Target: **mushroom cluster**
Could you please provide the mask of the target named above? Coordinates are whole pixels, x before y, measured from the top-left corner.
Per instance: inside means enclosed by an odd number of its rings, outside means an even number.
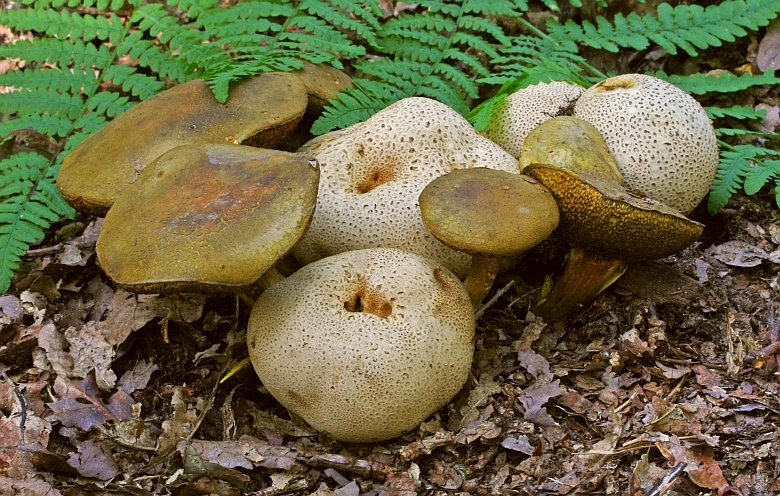
[[[491,134],[497,129],[523,136],[519,160],[523,172],[537,179],[551,190],[560,208],[561,219],[559,229],[572,248],[567,257],[563,274],[550,291],[540,297],[533,311],[547,320],[564,321],[585,303],[589,302],[625,272],[628,262],[664,257],[681,250],[697,239],[703,226],[684,217],[706,196],[718,166],[718,153],[714,129],[705,111],[690,95],[670,84],[652,76],[630,74],[607,79],[582,92],[573,103],[572,116],[549,117],[529,133],[519,125],[508,126],[505,114],[497,116],[495,125],[487,127]],[[523,107],[513,107],[513,117],[517,122],[524,111]],[[536,118],[537,108],[530,106],[528,119]],[[498,143],[506,142],[509,138],[499,136]]]
[[[351,83],[346,75],[334,70],[305,64],[304,70],[288,74],[269,73],[232,86],[228,104],[219,105],[201,80],[179,85],[131,109],[77,147],[65,160],[57,182],[65,198],[79,210],[106,217],[97,248],[99,264],[117,285],[136,292],[230,292],[262,290],[252,310],[246,332],[251,364],[267,389],[283,405],[321,431],[348,443],[384,440],[409,431],[453,398],[466,381],[474,352],[475,308],[488,293],[503,262],[516,259],[558,227],[573,248],[560,282],[535,307],[548,320],[564,320],[581,302],[594,297],[633,260],[659,257],[683,248],[698,236],[702,227],[670,208],[620,187],[626,160],[644,164],[651,160],[635,156],[646,147],[633,143],[624,154],[611,153],[613,139],[603,139],[598,124],[559,114],[590,92],[568,84],[538,85],[506,100],[486,134],[511,149],[511,153],[473,129],[466,120],[449,107],[428,98],[404,98],[364,122],[309,140],[307,123],[322,110],[322,104]],[[303,266],[285,279],[273,269],[278,260],[292,251]],[[644,95],[626,82],[603,84],[592,104],[605,93]],[[668,184],[669,168],[655,167],[650,184],[633,182],[632,189]],[[664,109],[653,113],[642,106],[630,118],[663,115],[663,122],[675,122]],[[679,145],[674,131],[658,134],[664,151]],[[504,139],[500,137],[515,125],[532,123],[535,128]],[[583,103],[579,113],[602,115]],[[523,118],[522,106],[530,105],[533,117]],[[700,201],[699,193],[679,205]]]

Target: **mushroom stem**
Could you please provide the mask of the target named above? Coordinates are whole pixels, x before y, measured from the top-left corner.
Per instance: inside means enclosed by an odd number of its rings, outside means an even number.
[[[492,286],[499,269],[501,259],[497,257],[491,257],[478,254],[473,254],[469,271],[464,281],[464,285],[475,310],[489,292]]]
[[[605,289],[617,280],[627,270],[628,262],[603,258],[594,253],[578,248],[573,248],[567,256],[564,272],[547,295],[543,296],[537,303],[533,310],[536,315],[540,316],[547,322],[563,322],[574,312],[581,308],[583,304],[591,302]]]

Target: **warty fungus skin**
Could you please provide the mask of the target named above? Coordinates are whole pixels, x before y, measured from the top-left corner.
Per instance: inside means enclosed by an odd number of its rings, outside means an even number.
[[[711,121],[699,103],[687,93],[671,84],[655,77],[641,74],[627,74],[607,79],[587,89],[577,101],[573,115],[591,122],[601,133],[615,158],[626,188],[662,202],[686,215],[695,208],[708,193],[717,170],[719,159],[717,140]]]
[[[552,82],[535,84],[519,90],[497,104],[493,111],[490,122],[482,134],[498,144],[515,158],[519,157],[523,148],[524,141],[529,133],[540,124],[547,120],[564,112],[569,112],[584,90],[582,87],[565,82]]]
[[[452,399],[467,380],[473,356],[475,319],[469,298],[458,278],[442,265],[427,258],[396,249],[376,248],[346,252],[311,263],[265,291],[255,303],[248,323],[247,338],[251,361],[264,386],[284,406],[317,429],[345,442],[372,442],[393,438],[411,430]]]
[[[549,236],[558,224],[559,219],[558,206],[547,188],[528,176],[484,168],[455,170],[434,180],[420,193],[419,202],[423,222],[436,238],[451,248],[471,255],[471,265],[464,284],[474,307],[478,306],[490,290],[503,260],[519,256]]]
[[[559,230],[572,248],[567,258],[563,273],[548,294],[542,296],[532,311],[550,322],[562,322],[584,305],[591,302],[598,294],[620,277],[630,262],[657,259],[679,252],[699,238],[704,226],[687,218],[674,209],[652,199],[635,195],[613,182],[589,173],[579,173],[546,164],[531,164],[523,172],[535,178],[550,189],[557,202],[560,212]]]
[[[414,97],[400,100],[361,123],[316,138],[298,151],[314,155],[320,163],[321,177],[317,208],[309,231],[293,252],[302,265],[344,251],[376,247],[393,247],[419,254],[440,262],[461,277],[465,277],[471,257],[441,244],[423,225],[417,200],[424,187],[435,178],[457,169],[485,167],[519,173],[518,161],[486,137],[480,136],[466,120],[451,108],[433,99]]]
[[[264,274],[300,240],[309,224],[315,207],[319,172],[317,162],[311,156],[239,145],[203,144],[173,148],[152,162],[119,197],[106,216],[97,244],[98,261],[105,272],[117,285],[129,291],[140,293],[215,292],[228,293],[255,289]]]

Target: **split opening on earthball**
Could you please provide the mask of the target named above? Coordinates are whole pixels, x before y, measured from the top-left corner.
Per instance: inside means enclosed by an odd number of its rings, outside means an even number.
[[[450,270],[431,259],[393,248],[376,248],[346,252],[311,263],[265,291],[257,300],[251,313],[247,331],[248,348],[255,371],[267,389],[282,405],[317,429],[345,442],[372,442],[393,438],[411,430],[450,401],[466,382],[473,358],[475,322],[471,301],[462,284]]]

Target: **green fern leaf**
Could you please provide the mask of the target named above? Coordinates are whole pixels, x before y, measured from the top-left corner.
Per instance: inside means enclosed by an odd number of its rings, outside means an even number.
[[[761,159],[765,157],[780,157],[780,151],[760,148],[752,145],[737,145],[733,146],[722,144],[719,167],[711,188],[708,203],[708,209],[710,214],[714,215],[727,204],[728,200],[736,193],[743,184],[747,176],[757,167],[769,167]],[[757,191],[764,184],[758,185],[761,174],[757,174],[753,177],[750,187],[750,191]],[[770,159],[771,168],[776,169],[778,160],[774,159]]]
[[[718,107],[708,106],[704,108],[711,120],[729,117],[739,120],[759,120],[765,118],[767,114],[766,109],[753,109],[752,107],[746,106]]]
[[[780,11],[780,4],[775,0],[730,0],[717,5],[711,5],[705,8],[698,5],[680,5],[673,7],[666,3],[659,4],[657,14],[640,16],[633,12],[627,16],[617,14],[612,23],[603,17],[597,17],[596,25],[586,20],[580,25],[568,20],[564,25],[552,20],[548,24],[548,34],[558,40],[569,40],[616,53],[621,47],[629,47],[639,50],[647,48],[651,41],[661,46],[667,53],[675,55],[679,47],[691,56],[697,56],[699,50],[722,45],[722,41],[731,42],[736,38],[748,35],[746,29],[753,31],[768,24]]]
[[[698,95],[709,93],[725,93],[742,91],[754,86],[772,85],[776,85],[780,84],[780,79],[774,75],[774,70],[769,70],[759,75],[744,74],[740,76],[728,73],[717,75],[711,75],[699,73],[688,76],[668,75],[663,72],[656,72],[654,75],[671,83],[683,90],[691,94]]]
[[[776,160],[764,160],[762,166],[755,166],[750,169],[746,175],[744,181],[743,188],[746,194],[753,195],[757,193],[768,183],[770,179],[780,177],[780,161]]]
[[[423,14],[413,14],[390,19],[376,34],[384,59],[360,62],[354,65],[362,77],[355,79],[355,87],[338,95],[339,101],[333,101],[312,128],[315,133],[321,133],[358,122],[402,98],[414,96],[425,96],[439,100],[464,115],[469,111],[468,99],[479,96],[475,77],[488,75],[484,63],[474,54],[481,53],[493,58],[500,56],[495,47],[510,40],[500,27],[470,14],[483,12],[498,13],[495,9],[504,8],[506,13],[514,13],[515,4],[508,2],[492,2],[485,0],[427,0],[420,3],[427,11]]]
[[[0,293],[7,292],[12,277],[26,249],[43,238],[45,229],[54,221],[63,216],[72,216],[74,212],[70,206],[60,199],[53,181],[56,172],[52,172],[53,166],[50,161],[41,155],[33,153],[20,153],[0,162]]]

